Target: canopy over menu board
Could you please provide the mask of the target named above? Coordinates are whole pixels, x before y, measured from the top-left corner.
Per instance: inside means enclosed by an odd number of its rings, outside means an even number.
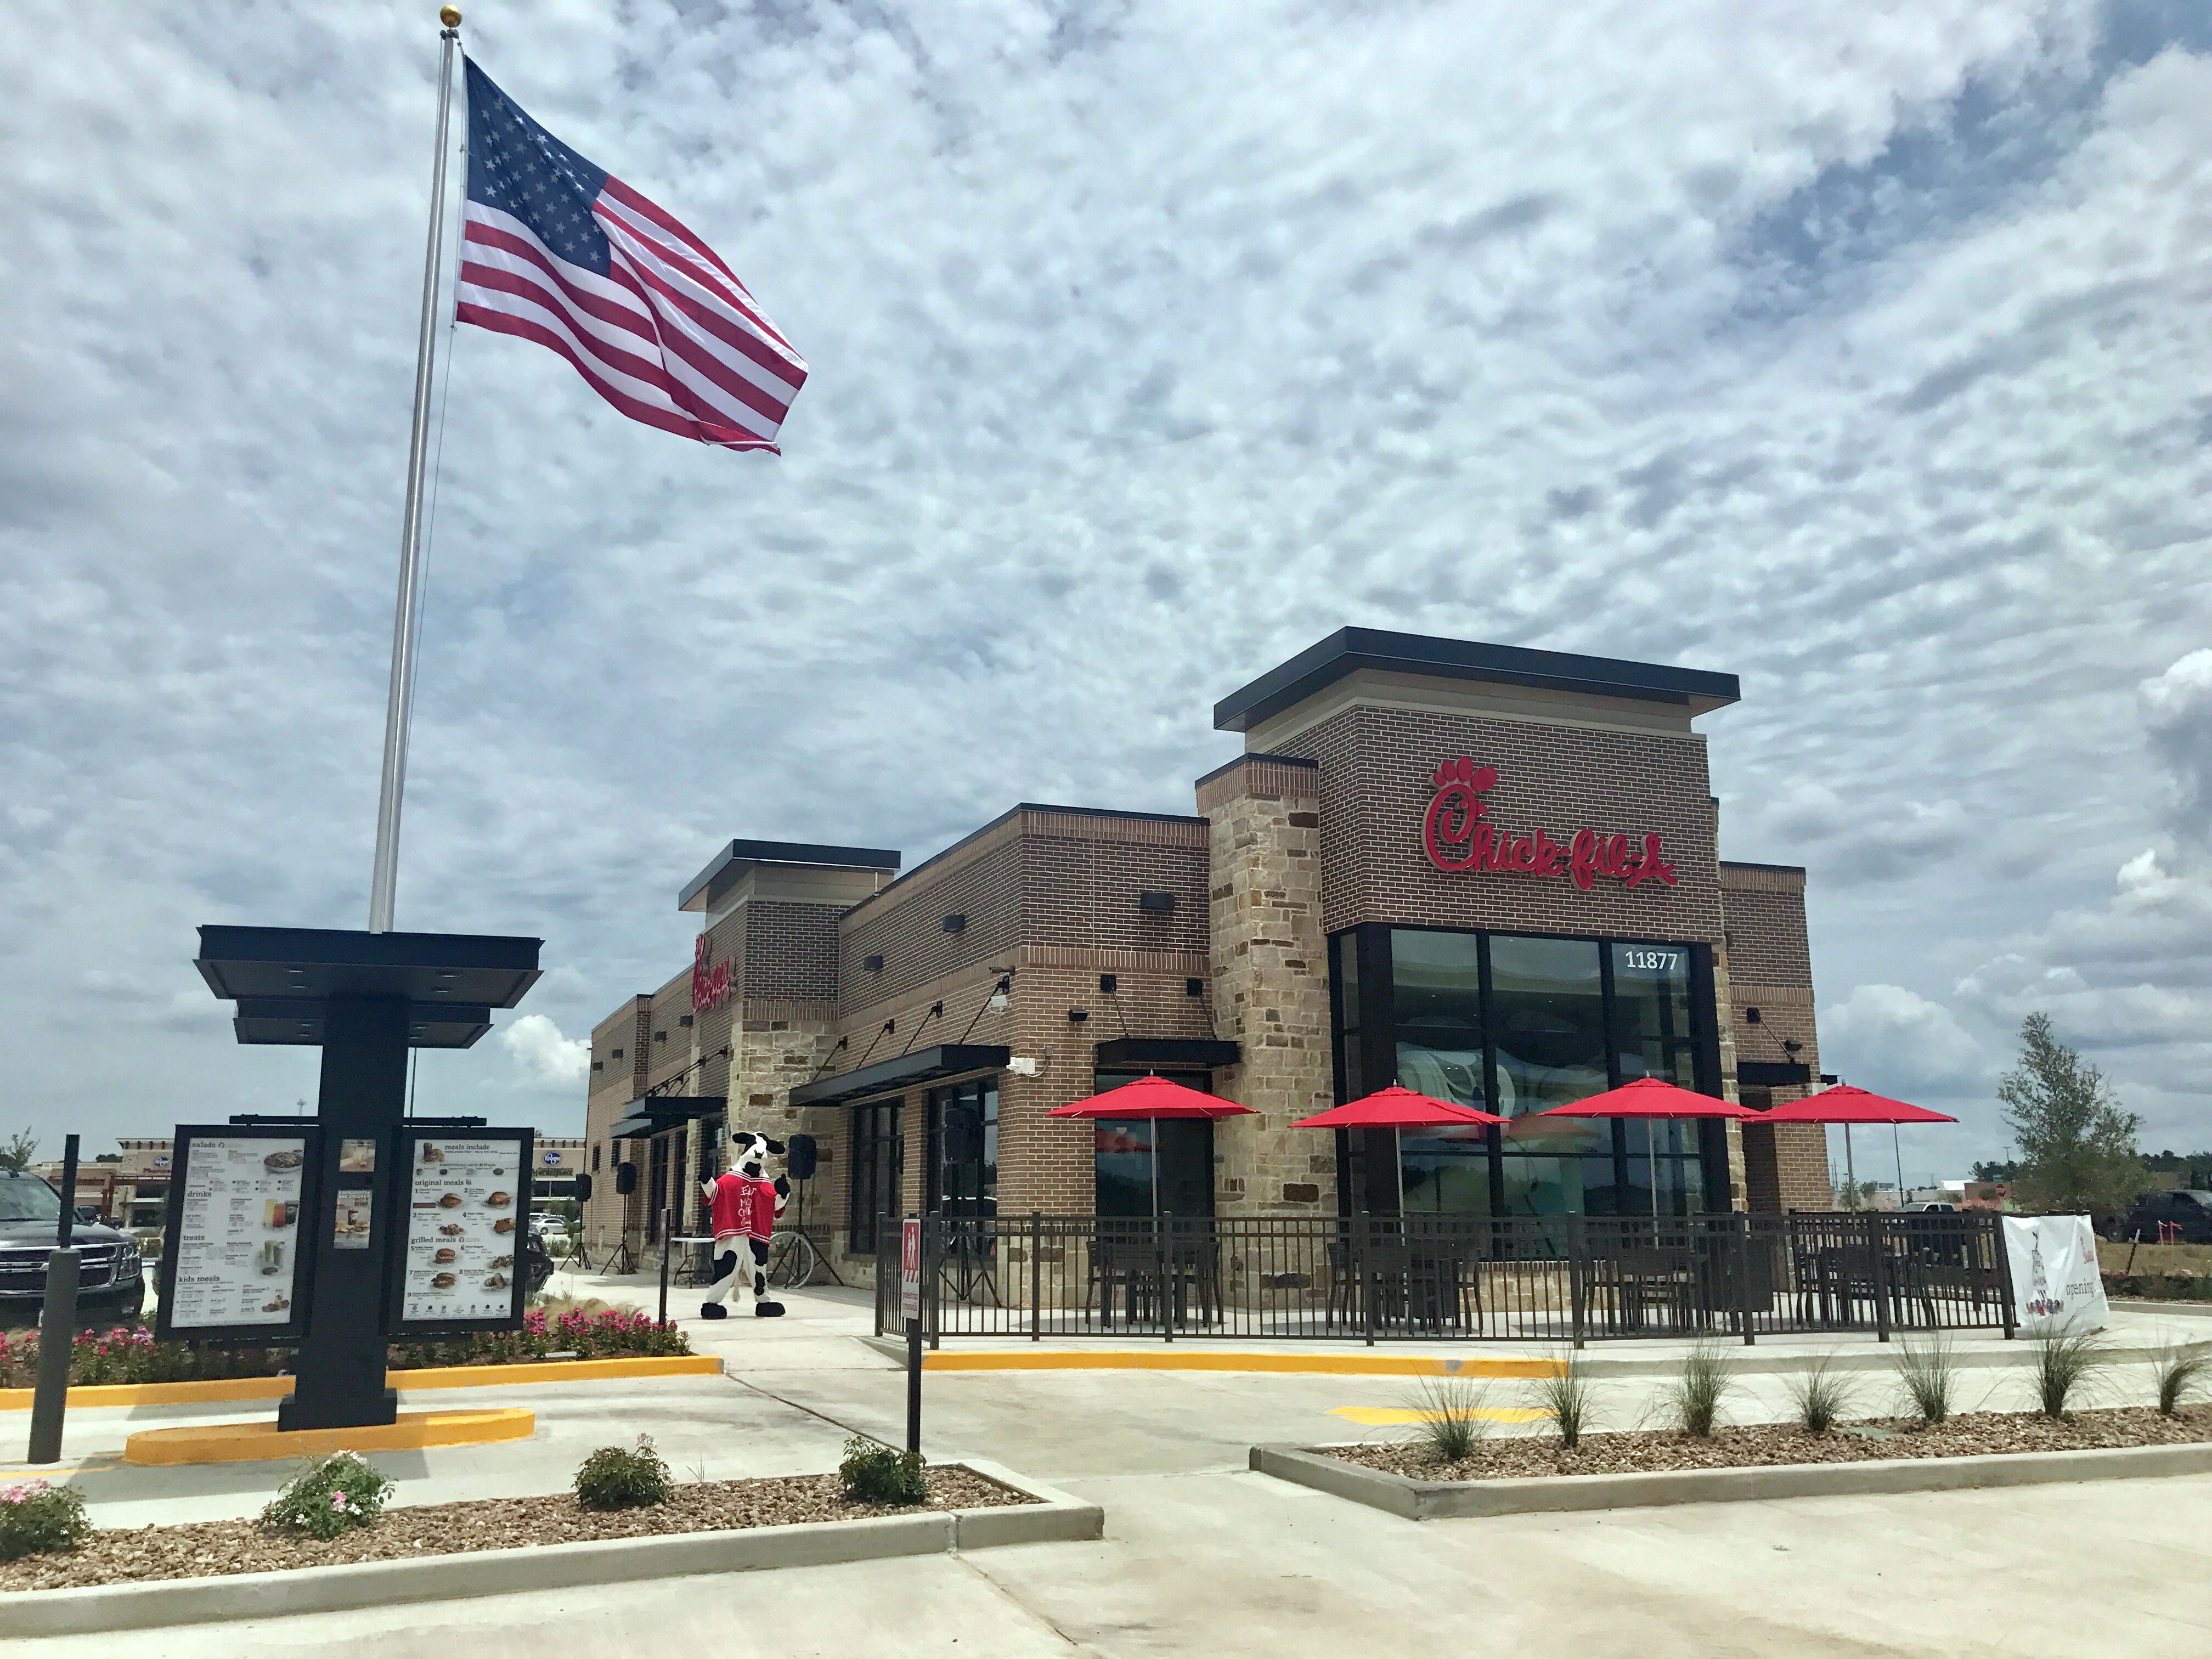
[[[392,1301],[386,1328],[392,1334],[413,1336],[510,1327],[520,1321],[526,1293],[520,1263],[527,1225],[534,1137],[532,1131],[410,1127],[402,1129],[397,1179],[404,1221],[393,1231],[397,1261],[386,1278]]]
[[[319,1164],[321,1131],[310,1124],[276,1126],[180,1126],[176,1132],[172,1190],[160,1277],[155,1331],[160,1338],[295,1341],[305,1328],[312,1250],[302,1248],[302,1217],[311,1214]]]

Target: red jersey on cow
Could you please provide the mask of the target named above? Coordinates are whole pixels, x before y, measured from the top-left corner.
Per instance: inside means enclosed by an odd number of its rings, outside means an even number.
[[[764,1243],[770,1238],[776,1206],[776,1194],[773,1181],[747,1177],[732,1170],[716,1179],[712,1208],[714,1239],[745,1236]]]

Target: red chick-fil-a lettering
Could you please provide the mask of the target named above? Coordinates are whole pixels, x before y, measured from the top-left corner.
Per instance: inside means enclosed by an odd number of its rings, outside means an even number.
[[[1669,886],[1678,884],[1676,870],[1663,856],[1661,836],[1656,831],[1643,835],[1639,849],[1633,836],[1604,833],[1588,827],[1577,830],[1565,845],[1554,842],[1540,826],[1526,835],[1499,828],[1488,819],[1488,806],[1482,798],[1498,781],[1498,770],[1464,756],[1440,763],[1431,778],[1435,792],[1423,820],[1423,846],[1432,866],[1447,873],[1477,872],[1533,875],[1540,878],[1567,878],[1580,890],[1589,891],[1601,877],[1614,879],[1631,890],[1654,879]]]

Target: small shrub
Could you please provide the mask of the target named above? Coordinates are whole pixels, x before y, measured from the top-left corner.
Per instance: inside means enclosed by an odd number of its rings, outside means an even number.
[[[2082,1394],[2111,1362],[2101,1339],[2093,1331],[2069,1334],[2050,1333],[2035,1337],[2035,1358],[2033,1379],[2039,1409],[2045,1417],[2055,1419],[2065,1416],[2069,1403]]]
[[[1820,1355],[1810,1367],[1786,1377],[1784,1386],[1794,1405],[1799,1422],[1809,1435],[1823,1434],[1845,1414],[1856,1389],[1853,1379],[1837,1366],[1834,1353]]]
[[[1718,1419],[1721,1407],[1736,1386],[1718,1344],[1701,1338],[1684,1358],[1676,1379],[1663,1397],[1678,1429],[1694,1437],[1709,1437]]]
[[[667,1466],[653,1448],[651,1436],[641,1433],[635,1448],[605,1447],[593,1451],[580,1467],[573,1483],[580,1506],[590,1510],[608,1510],[655,1506],[666,1501],[672,1492],[672,1479]]]
[[[1420,1414],[1412,1431],[1417,1443],[1425,1447],[1432,1462],[1455,1464],[1468,1458],[1492,1425],[1486,1408],[1487,1388],[1480,1382],[1462,1376],[1422,1376],[1407,1405]]]
[[[82,1545],[92,1530],[82,1495],[70,1486],[55,1486],[43,1480],[35,1479],[0,1486],[0,1560],[12,1560],[36,1553],[73,1551]]]
[[[927,1500],[924,1462],[918,1453],[899,1451],[857,1434],[848,1440],[838,1473],[848,1500],[902,1504],[921,1504]]]
[[[1595,1416],[1595,1384],[1582,1353],[1570,1350],[1553,1358],[1552,1372],[1530,1381],[1526,1395],[1530,1407],[1547,1413],[1555,1420],[1563,1449],[1576,1449],[1583,1431],[1593,1425]]]
[[[2201,1391],[2209,1376],[2212,1376],[2212,1347],[2171,1343],[2161,1347],[2154,1357],[2158,1411],[2171,1418],[2192,1397]]]
[[[1948,1338],[1938,1335],[1922,1341],[1901,1340],[1894,1360],[1905,1407],[1928,1426],[1945,1423],[1954,1408],[1959,1387],[1959,1363]]]
[[[331,1540],[350,1529],[372,1524],[392,1490],[392,1482],[355,1452],[341,1451],[319,1459],[308,1460],[261,1513],[261,1526],[274,1531],[301,1534],[320,1540]]]

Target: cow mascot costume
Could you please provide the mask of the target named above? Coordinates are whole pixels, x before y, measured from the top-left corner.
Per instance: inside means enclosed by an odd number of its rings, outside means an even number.
[[[788,1178],[781,1175],[771,1181],[765,1176],[765,1159],[785,1154],[783,1144],[749,1132],[732,1135],[731,1169],[714,1180],[702,1183],[702,1191],[711,1212],[716,1278],[702,1309],[702,1316],[712,1320],[728,1316],[723,1302],[736,1291],[741,1306],[744,1285],[750,1285],[756,1317],[782,1316],[783,1305],[767,1298],[765,1267],[773,1227],[784,1211],[790,1191]]]

